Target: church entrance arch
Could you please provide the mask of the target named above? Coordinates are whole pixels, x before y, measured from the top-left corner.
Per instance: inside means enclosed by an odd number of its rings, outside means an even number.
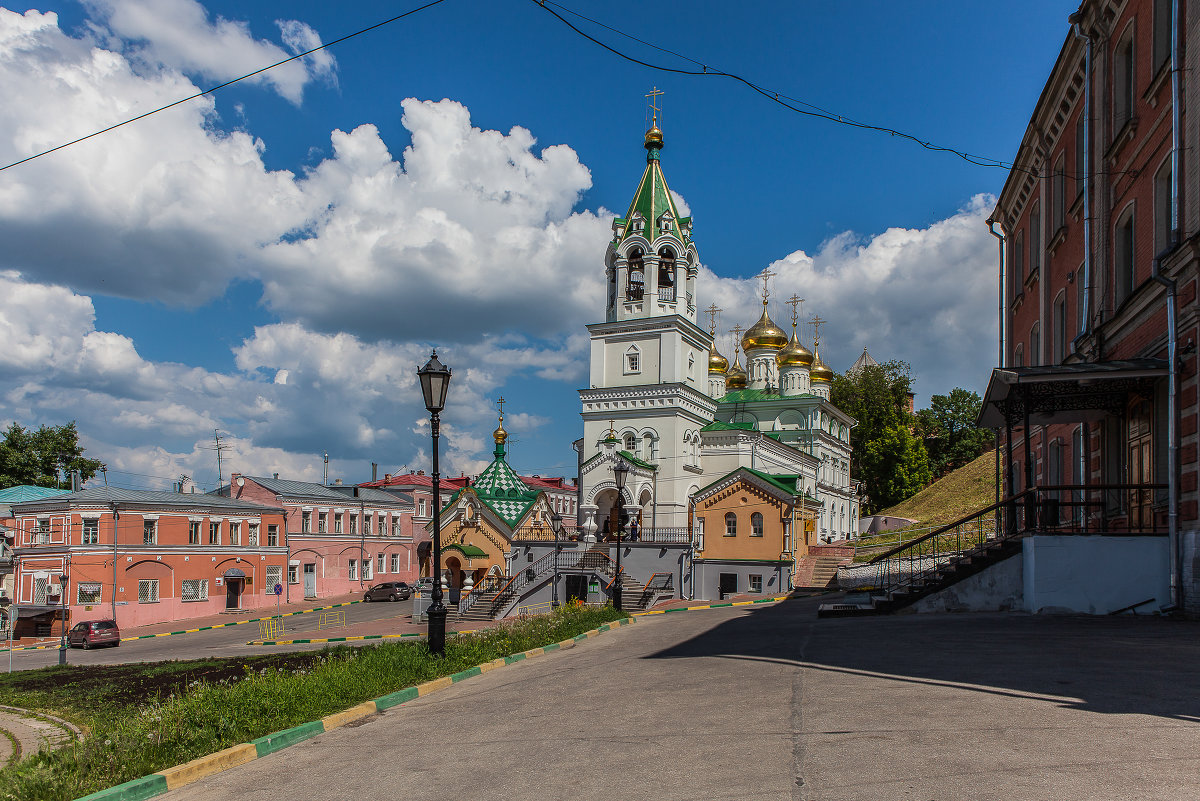
[[[601,540],[611,537],[615,537],[617,531],[628,523],[628,516],[625,510],[625,502],[620,501],[617,491],[613,489],[606,489],[597,494],[596,500],[597,510],[596,518],[598,527],[596,534],[597,538]]]

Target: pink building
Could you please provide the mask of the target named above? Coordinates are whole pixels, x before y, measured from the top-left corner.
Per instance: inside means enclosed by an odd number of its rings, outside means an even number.
[[[284,511],[278,506],[207,495],[100,487],[11,505],[15,538],[14,602],[18,607],[17,636],[47,633],[66,609],[68,623],[94,619],[115,619],[121,628],[274,605],[276,597],[269,591],[283,580],[288,550],[283,538]]]
[[[327,486],[319,483],[247,476],[234,473],[230,484],[215,491],[220,496],[283,508],[286,520],[287,566],[284,600],[313,599],[363,591],[378,582],[392,580],[412,583],[419,576],[419,546],[428,539],[423,532],[414,537],[414,506],[411,494],[354,486]]]

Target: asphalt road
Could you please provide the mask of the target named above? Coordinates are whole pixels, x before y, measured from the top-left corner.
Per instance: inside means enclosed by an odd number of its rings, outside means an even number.
[[[68,663],[83,665],[183,659],[318,649],[324,644],[301,644],[286,646],[246,646],[247,642],[259,637],[257,622],[200,632],[124,642],[119,646],[85,650],[77,648],[67,650]],[[395,603],[361,603],[339,608],[345,612],[348,625],[361,622],[403,618],[405,623],[412,608],[411,602],[400,601]],[[286,638],[332,637],[343,636],[340,629],[317,631],[320,612],[285,617]],[[12,657],[13,671],[56,665],[58,661],[58,648],[39,650],[14,651]],[[0,670],[7,670],[9,654],[0,652]],[[266,617],[266,610],[256,610],[257,614],[246,617]],[[361,641],[346,644],[365,644]]]
[[[826,801],[1040,799],[1180,799],[1200,797],[1200,631],[1195,622],[984,615],[936,615],[818,621],[813,600],[651,617],[566,650],[497,670],[167,794],[171,801],[220,801],[235,796],[302,797],[310,801],[381,797],[413,799],[797,799]]]

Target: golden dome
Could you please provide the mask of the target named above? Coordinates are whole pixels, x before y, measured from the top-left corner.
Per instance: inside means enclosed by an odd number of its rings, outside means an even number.
[[[768,314],[765,302],[763,313],[759,321],[746,331],[741,340],[742,349],[747,352],[752,349],[765,348],[780,350],[788,344],[788,337],[786,333],[773,323]]]
[[[719,353],[714,346],[710,351],[708,366],[708,371],[711,375],[715,373],[722,374],[727,372],[729,365],[728,360]]]
[[[493,433],[494,440],[497,445],[502,445],[505,443],[509,433],[503,428],[503,416],[501,415],[499,419],[499,424],[497,428]]]
[[[834,375],[833,371],[820,359],[819,352],[814,355],[814,359],[810,371],[810,378],[812,382],[832,382]]]
[[[740,366],[738,354],[735,351],[735,360],[733,365],[728,368],[726,382],[726,386],[727,390],[742,389],[746,388],[748,379],[747,372]]]
[[[776,355],[778,367],[795,366],[812,366],[815,356],[799,341],[794,327],[791,339],[785,348]]]
[[[663,148],[663,133],[654,123],[651,128],[646,132],[644,146],[647,148]]]

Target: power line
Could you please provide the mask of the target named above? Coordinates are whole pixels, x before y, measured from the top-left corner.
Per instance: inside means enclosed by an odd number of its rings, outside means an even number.
[[[863,130],[886,134],[911,141],[930,151],[952,154],[975,166],[1005,169],[1041,178],[1048,177],[1028,168],[1020,167],[1016,163],[970,153],[956,148],[941,145],[890,127],[862,122],[770,89],[737,74],[713,68],[706,63],[632,35],[568,8],[552,0],[530,0],[536,5],[556,18],[577,34],[624,60],[658,71],[687,76],[724,77],[742,84],[771,101],[796,113]],[[583,31],[549,6],[554,6],[569,14],[648,47],[684,60],[699,67],[699,70],[682,69],[651,63],[624,52]],[[1088,175],[1123,175],[1134,171],[1117,170],[1113,171],[1094,171]],[[1053,175],[1074,178],[1080,177],[1057,169]]]
[[[307,56],[360,35],[402,19],[434,6],[441,4],[444,0],[432,0],[432,1],[399,15],[377,23],[293,56],[160,107],[81,137],[0,167],[0,171],[6,170],[92,138],[166,110],[212,93],[246,79]]]

